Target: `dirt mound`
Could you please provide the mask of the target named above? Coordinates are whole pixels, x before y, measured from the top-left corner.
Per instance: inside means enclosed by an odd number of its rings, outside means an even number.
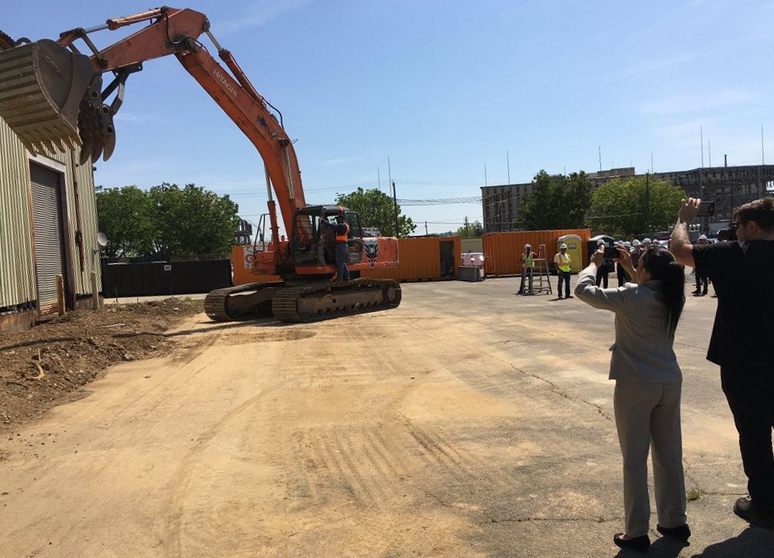
[[[95,379],[101,371],[118,362],[142,359],[162,354],[170,342],[162,333],[183,318],[203,311],[203,300],[170,298],[163,300],[140,303],[103,306],[99,311],[84,310],[70,313],[41,324],[26,332],[0,336],[0,430],[39,416],[49,408],[79,396],[82,387]]]

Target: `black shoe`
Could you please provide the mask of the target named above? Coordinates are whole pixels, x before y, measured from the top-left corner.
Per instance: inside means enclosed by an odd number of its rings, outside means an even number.
[[[614,534],[614,543],[619,547],[623,549],[628,549],[641,552],[646,552],[649,548],[651,543],[649,537],[645,535],[639,537],[629,538],[623,538],[623,533]]]
[[[562,295],[558,296],[558,300],[562,300],[564,298],[561,296]]]
[[[687,542],[691,535],[690,527],[685,523],[684,525],[672,528],[668,528],[657,526],[657,531],[666,537],[668,537],[685,542]]]
[[[701,291],[698,289],[696,290],[694,290],[691,294],[695,296],[699,296]]]
[[[767,509],[755,504],[750,495],[736,500],[734,507],[734,513],[741,518],[749,522],[750,524],[765,528],[774,528],[774,509]]]

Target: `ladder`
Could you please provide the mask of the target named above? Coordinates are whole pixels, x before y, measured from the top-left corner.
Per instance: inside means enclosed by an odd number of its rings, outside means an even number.
[[[546,248],[545,244],[540,244],[537,256],[534,260],[533,291],[534,294],[553,294],[550,278],[550,272],[546,254]]]

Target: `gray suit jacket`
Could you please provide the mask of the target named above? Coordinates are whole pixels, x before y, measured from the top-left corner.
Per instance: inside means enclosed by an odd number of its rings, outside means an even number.
[[[596,266],[592,264],[580,272],[575,292],[579,299],[596,308],[615,312],[615,342],[611,349],[610,379],[643,383],[681,383],[682,375],[673,349],[674,335],[668,333],[666,305],[657,298],[660,281],[650,281],[641,286],[627,282],[623,287],[604,289],[596,287]]]

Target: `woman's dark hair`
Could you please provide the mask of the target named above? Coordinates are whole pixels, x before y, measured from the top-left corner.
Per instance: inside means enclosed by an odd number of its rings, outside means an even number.
[[[649,272],[652,279],[661,281],[661,294],[667,309],[667,320],[668,330],[670,334],[674,333],[685,303],[684,285],[685,281],[684,267],[676,262],[673,255],[667,250],[662,248],[653,248],[645,252],[639,262]]]

